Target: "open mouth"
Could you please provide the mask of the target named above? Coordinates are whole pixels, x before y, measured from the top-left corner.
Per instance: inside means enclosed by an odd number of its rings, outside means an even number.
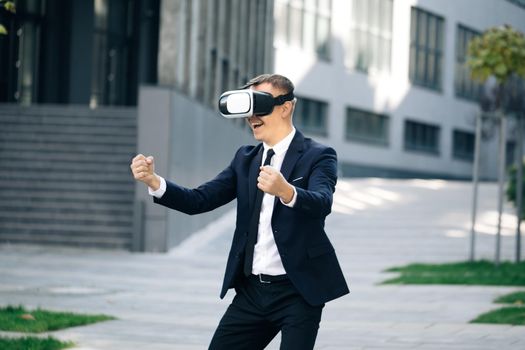
[[[250,122],[250,124],[253,130],[257,129],[265,124],[261,121],[259,120],[255,120],[257,121]]]

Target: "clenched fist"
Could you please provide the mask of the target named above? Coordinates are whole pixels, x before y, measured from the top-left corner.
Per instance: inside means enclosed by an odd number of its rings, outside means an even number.
[[[154,171],[154,159],[152,155],[147,157],[139,153],[137,156],[133,158],[130,167],[132,172],[135,179],[144,183],[155,191],[160,187],[160,181],[158,177]]]
[[[259,176],[257,179],[258,182],[257,187],[264,192],[281,198],[284,203],[289,203],[293,198],[294,194],[294,190],[292,186],[286,180],[280,172],[274,168],[270,166],[261,166]]]

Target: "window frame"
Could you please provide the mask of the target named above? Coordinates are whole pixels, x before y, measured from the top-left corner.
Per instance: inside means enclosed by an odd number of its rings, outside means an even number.
[[[474,158],[475,148],[475,132],[454,128],[452,131],[452,158],[456,160],[471,162],[473,162]],[[457,146],[456,136],[461,134],[470,137],[472,137],[471,142],[472,140],[472,152],[470,153],[462,151],[457,149],[456,144]]]
[[[412,5],[411,10],[410,40],[409,53],[409,80],[413,85],[433,90],[439,92],[443,92],[443,79],[445,59],[444,49],[445,33],[445,21],[444,17]],[[430,47],[430,31],[432,22],[435,23],[435,31],[433,41],[435,47]],[[432,73],[428,73],[431,66],[432,68]],[[424,21],[424,29],[420,27]],[[418,71],[422,69],[422,73]],[[429,62],[432,58],[432,63]]]
[[[299,95],[296,95],[296,102],[293,117],[293,122],[296,127],[307,134],[323,137],[328,137],[329,117],[329,103],[323,100],[315,99]],[[322,119],[322,123],[321,127],[311,126],[305,125],[304,121],[309,119],[311,116],[313,108],[316,112],[314,118]],[[300,113],[304,113],[305,105],[309,104],[314,104],[310,108],[309,116]]]
[[[287,12],[283,14],[274,9],[274,17],[276,32],[274,40],[277,44],[282,43],[290,47],[298,48],[313,55],[318,59],[325,61],[331,61],[332,39],[332,16],[333,0],[324,0],[326,3],[324,7],[321,0],[313,0],[314,6],[308,1],[304,0],[275,0],[274,8]],[[326,41],[322,40],[322,35],[320,31],[320,21],[326,21],[328,31]],[[296,19],[300,29],[294,28],[296,31],[292,38],[292,12],[301,14]],[[309,15],[313,20],[313,31],[306,31],[306,20]],[[314,37],[312,38],[307,38],[308,33]],[[280,23],[283,19],[287,23]],[[279,16],[275,15],[279,12]],[[306,40],[309,40],[307,44]]]
[[[392,51],[393,29],[393,0],[376,0],[375,4],[379,7],[380,11],[374,11],[370,9],[371,0],[351,0],[352,8],[349,32],[346,47],[349,54],[346,60],[347,65],[356,71],[366,74],[384,72],[389,74],[392,70]],[[363,4],[366,4],[366,20],[358,20],[363,17],[364,9]],[[385,17],[389,17],[389,29],[384,23]],[[361,63],[363,50],[364,50],[365,63]],[[370,20],[371,14],[375,14],[374,20]],[[385,15],[385,9],[390,9],[389,13]],[[384,5],[389,1],[390,5]],[[386,51],[387,55],[383,55]]]
[[[473,38],[482,34],[481,32],[459,23],[456,25],[455,59],[454,82],[454,95],[459,98],[474,102],[478,102],[481,96],[482,90],[482,85],[474,81],[470,76],[470,70],[466,65],[468,57],[467,53],[468,45],[460,46],[460,40],[464,43],[470,35],[470,41]],[[464,77],[465,73],[469,77]],[[462,79],[460,81],[460,73]],[[460,38],[460,34],[462,34],[461,39]],[[465,85],[462,88],[461,85]],[[470,90],[468,92],[464,90]]]
[[[440,125],[417,120],[409,118],[404,120],[403,142],[404,150],[410,152],[420,153],[428,155],[439,156],[441,155],[441,134],[442,134]],[[417,134],[417,130],[409,130],[408,125],[411,124],[419,128],[426,128],[420,133],[414,137],[415,141],[408,142],[409,133],[413,134]],[[429,136],[428,132],[435,129],[436,133],[432,136],[435,140],[435,147],[430,147],[423,144],[425,141],[429,140]],[[420,145],[417,141],[421,141],[424,140]]]
[[[389,115],[382,113],[377,113],[362,109],[353,107],[347,106],[345,110],[345,141],[356,142],[371,145],[386,147],[389,147],[390,143],[390,121],[391,119]],[[378,118],[375,120],[381,120],[382,126],[382,130],[383,138],[377,138],[370,135],[360,135],[349,133],[349,120],[352,118],[351,113],[356,112],[364,116]],[[370,127],[370,125],[366,125],[365,129]]]

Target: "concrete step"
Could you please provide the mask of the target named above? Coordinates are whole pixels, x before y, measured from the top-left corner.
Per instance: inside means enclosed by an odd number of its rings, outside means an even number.
[[[53,223],[69,225],[100,225],[122,227],[131,227],[133,222],[132,216],[107,213],[93,213],[88,211],[82,212],[68,212],[56,211],[52,212],[30,211],[11,211],[5,210],[0,213],[0,221],[7,223]]]
[[[129,166],[132,158],[132,154],[128,155],[116,154],[109,154],[101,155],[93,153],[85,153],[49,152],[43,152],[28,150],[14,152],[5,150],[0,150],[0,162],[13,160],[24,161],[22,160],[31,161],[37,160],[42,161],[46,161],[83,162],[98,163],[99,166],[102,166],[118,164],[126,164]]]
[[[35,160],[19,159],[12,157],[0,157],[0,163],[9,165],[10,170],[23,172],[28,171],[43,172],[47,171],[54,172],[89,173],[104,172],[116,175],[122,175],[126,177],[130,175],[130,160],[124,159],[118,162],[101,164],[101,161],[93,161],[71,160],[51,161],[39,159]]]
[[[33,230],[30,232],[23,230],[14,230],[12,229],[5,232],[0,232],[0,242],[12,244],[27,244],[27,243],[43,245],[60,245],[80,247],[92,247],[108,249],[116,249],[129,250],[131,247],[130,239],[126,237],[112,236],[105,235],[101,236],[96,235],[96,232],[84,235],[73,235],[68,232],[61,232],[57,233],[52,231],[41,231]]]
[[[136,117],[116,117],[108,115],[106,116],[82,115],[78,116],[52,115],[23,115],[5,114],[0,116],[0,123],[7,123],[30,124],[48,125],[52,124],[65,126],[70,125],[87,126],[91,126],[95,125],[100,126],[127,126],[129,127],[137,125]],[[0,115],[1,113],[1,107],[0,109]]]
[[[14,180],[0,180],[0,191],[4,191],[6,189],[26,191],[52,191],[67,192],[71,191],[76,192],[90,192],[108,194],[133,194],[134,192],[135,184],[131,181],[122,182],[118,183],[104,182],[72,181],[38,180],[16,179]]]
[[[16,105],[1,105],[0,110],[0,197],[0,242],[80,245],[124,249],[129,249],[132,235],[135,184],[129,166],[132,158],[136,153],[136,139],[137,131],[136,108],[101,108],[93,110],[78,106],[39,106],[23,107]]]
[[[4,188],[0,190],[0,202],[4,201],[8,201],[18,197],[25,199],[30,199],[36,201],[47,199],[51,201],[68,201],[91,202],[96,202],[117,203],[123,204],[128,203],[132,203],[134,196],[134,192],[105,192],[83,191],[77,191],[42,190],[34,189],[30,191],[25,191],[18,189]]]
[[[134,136],[96,135],[96,138],[92,135],[79,133],[75,134],[72,133],[64,134],[58,132],[52,133],[43,133],[31,134],[23,132],[11,132],[9,133],[0,133],[0,142],[7,141],[7,142],[11,141],[48,142],[74,143],[79,144],[89,144],[93,143],[98,144],[127,146],[136,146],[136,137]]]
[[[133,216],[133,207],[132,203],[124,202],[126,203],[111,202],[91,201],[67,200],[63,198],[58,199],[48,198],[34,198],[12,197],[2,197],[6,200],[0,200],[0,210],[11,211],[26,211],[49,212],[62,212],[66,213],[73,212],[81,212],[88,211],[95,214],[99,213],[103,213]]]
[[[136,120],[136,108],[130,107],[99,107],[95,109],[92,109],[83,105],[47,105],[21,106],[17,104],[2,104],[0,107],[0,115],[28,116],[41,116],[56,117],[61,116],[71,118],[83,117],[104,118],[110,118],[129,119]]]
[[[64,233],[81,236],[82,235],[112,235],[116,237],[129,238],[131,235],[132,226],[128,225],[113,226],[106,223],[94,223],[91,221],[80,221],[76,224],[59,222],[47,222],[44,220],[41,221],[35,220],[31,222],[17,222],[0,220],[0,232],[8,232],[15,230],[28,232],[43,232]]]
[[[111,145],[92,143],[86,144],[55,141],[51,142],[35,141],[30,140],[26,141],[11,140],[11,141],[3,140],[5,141],[0,141],[0,150],[6,152],[29,151],[33,151],[41,153],[47,152],[60,153],[77,153],[82,154],[86,153],[91,154],[111,154],[127,156],[136,154],[136,145],[125,145],[111,144]]]
[[[100,125],[71,125],[49,124],[27,123],[6,123],[2,121],[0,133],[14,133],[45,134],[57,134],[90,135],[94,136],[101,135],[108,135],[129,136],[136,137],[136,127],[132,125],[128,126],[116,125],[112,126]]]
[[[0,181],[5,180],[17,180],[44,181],[76,182],[95,183],[107,183],[116,186],[122,185],[127,186],[134,183],[132,176],[131,170],[127,171],[124,171],[122,175],[117,177],[113,173],[97,172],[84,173],[86,172],[76,173],[50,172],[22,171],[18,171],[10,169],[6,169],[4,170],[0,170]]]

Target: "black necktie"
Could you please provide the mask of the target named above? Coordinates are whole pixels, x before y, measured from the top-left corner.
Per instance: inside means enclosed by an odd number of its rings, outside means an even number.
[[[264,192],[257,188],[257,191],[253,209],[250,223],[248,232],[247,241],[245,248],[244,269],[244,274],[247,276],[251,275],[253,262],[254,249],[257,239],[258,229],[260,214]],[[265,161],[264,162],[264,166],[270,165],[271,159],[275,153],[272,149],[268,149]]]

